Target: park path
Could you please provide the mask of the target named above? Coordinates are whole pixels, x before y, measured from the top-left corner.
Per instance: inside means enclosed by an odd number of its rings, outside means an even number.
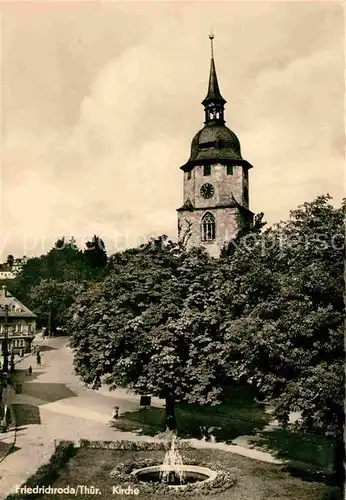
[[[120,412],[140,410],[139,397],[128,393],[124,389],[110,392],[105,389],[96,392],[82,386],[73,371],[72,363],[73,357],[72,353],[66,346],[66,338],[56,338],[37,342],[41,344],[42,364],[38,368],[35,356],[29,356],[23,359],[16,365],[18,370],[25,370],[31,365],[33,369],[32,377],[26,376],[22,394],[14,395],[12,403],[18,405],[16,413],[18,414],[15,450],[0,463],[0,499],[2,500],[36,471],[39,466],[48,461],[54,449],[54,439],[78,440],[83,438],[93,440],[155,440],[155,438],[135,436],[131,433],[119,431],[108,426],[112,418],[112,410],[115,405],[120,406]],[[161,406],[162,402],[153,398],[153,405]],[[13,432],[8,434],[9,440]]]
[[[21,360],[17,365],[17,370],[25,370],[31,365],[33,369],[32,377],[25,375],[22,394],[14,394],[12,403],[16,405],[17,423],[15,450],[0,463],[0,500],[4,499],[34,473],[41,464],[47,463],[54,449],[54,439],[63,439],[76,441],[80,439],[99,440],[115,440],[156,441],[156,438],[121,431],[109,426],[112,416],[112,410],[115,405],[119,406],[121,412],[140,410],[139,397],[121,389],[111,392],[104,388],[94,391],[83,386],[73,371],[73,354],[67,346],[67,338],[55,338],[36,342],[41,345],[42,362],[41,366],[36,366],[36,357],[29,356]],[[195,439],[190,441],[193,446],[200,448],[216,448],[267,462],[276,463],[280,462],[268,453],[252,449],[246,446],[236,445],[227,445],[223,443],[208,443]],[[152,397],[152,406],[163,407],[163,401]],[[7,439],[11,439],[11,433],[8,433]]]

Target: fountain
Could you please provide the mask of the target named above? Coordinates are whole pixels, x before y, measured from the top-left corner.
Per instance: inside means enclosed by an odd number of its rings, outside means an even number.
[[[166,452],[162,463],[156,458],[140,458],[118,463],[110,473],[110,478],[118,484],[123,484],[139,491],[151,494],[167,494],[175,498],[181,495],[198,495],[205,496],[214,491],[223,491],[233,486],[236,481],[235,469],[229,469],[220,463],[213,461],[212,465],[204,462],[202,458],[197,455],[204,455],[186,443],[178,445],[178,437],[172,432],[168,440],[168,446],[162,442],[153,442],[136,443],[124,441],[118,449],[137,450],[141,452],[151,450],[156,452],[164,449]],[[185,448],[188,452],[186,460],[187,464],[183,464],[183,459],[179,452],[180,447]]]
[[[182,458],[178,450],[175,448],[176,436],[174,433],[172,436],[170,449],[166,452],[160,474],[160,481],[172,485],[180,485],[184,484],[185,474],[183,467],[183,463]]]
[[[135,476],[139,481],[148,483],[162,483],[171,488],[183,488],[194,483],[206,483],[212,481],[216,478],[217,474],[216,472],[204,467],[189,465],[184,465],[182,458],[176,446],[177,437],[173,433],[169,449],[166,453],[164,459],[163,464],[155,466],[151,466],[133,470],[131,474]]]

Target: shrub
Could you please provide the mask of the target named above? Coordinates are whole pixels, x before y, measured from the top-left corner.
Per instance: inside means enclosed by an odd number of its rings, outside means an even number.
[[[321,500],[343,500],[343,495],[341,489],[337,487],[330,487],[324,494],[323,499]]]
[[[216,477],[208,482],[203,482],[185,485],[184,488],[174,490],[174,496],[197,495],[203,498],[210,495],[214,495],[222,492],[230,488],[236,484],[236,479],[235,470],[230,471],[223,467],[222,464],[216,463],[211,464],[188,458],[183,462],[188,461],[189,465],[197,465],[211,469],[217,472]],[[128,461],[123,463],[119,463],[110,473],[110,477],[118,482],[121,482],[133,488],[138,487],[139,479],[131,474],[133,470],[162,464],[160,460],[146,459],[141,459],[133,461]],[[141,483],[141,492],[145,492],[149,494],[172,495],[172,489],[164,483]]]
[[[129,451],[154,451],[167,450],[169,446],[169,443],[165,441],[150,442],[142,441],[93,441],[82,439],[80,441],[80,447],[98,448],[103,449],[109,449]],[[188,443],[179,441],[178,445],[179,449],[190,449],[191,447]]]

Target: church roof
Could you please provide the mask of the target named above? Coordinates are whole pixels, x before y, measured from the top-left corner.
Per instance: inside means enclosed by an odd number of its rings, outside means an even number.
[[[224,125],[207,124],[196,134],[191,143],[191,154],[186,164],[181,167],[184,170],[188,170],[197,164],[201,164],[212,161],[219,161],[223,163],[233,164],[238,163],[249,168],[253,167],[249,163],[242,158],[240,142],[234,132]]]
[[[206,98],[204,99],[202,103],[203,105],[207,105],[210,101],[215,102],[219,102],[223,104],[227,102],[222,96],[219,88],[216,70],[215,65],[214,57],[212,57],[211,60],[208,91]]]
[[[192,141],[190,159],[180,168],[186,172],[196,165],[211,162],[219,162],[227,164],[239,164],[247,168],[251,168],[253,166],[242,158],[240,143],[235,133],[225,126],[224,116],[224,105],[226,102],[220,93],[214,60],[213,45],[213,40],[214,36],[210,34],[211,46],[211,61],[209,79],[208,92],[206,97],[202,103],[205,107],[206,119],[204,127],[196,134]]]

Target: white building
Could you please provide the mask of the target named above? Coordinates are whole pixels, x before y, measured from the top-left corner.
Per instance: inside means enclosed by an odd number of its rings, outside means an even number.
[[[36,315],[9,293],[4,285],[0,291],[0,356],[3,352],[3,342],[7,336],[8,342],[8,351],[11,353],[22,355],[26,352],[30,352],[31,348],[31,344],[35,336],[36,330]]]

